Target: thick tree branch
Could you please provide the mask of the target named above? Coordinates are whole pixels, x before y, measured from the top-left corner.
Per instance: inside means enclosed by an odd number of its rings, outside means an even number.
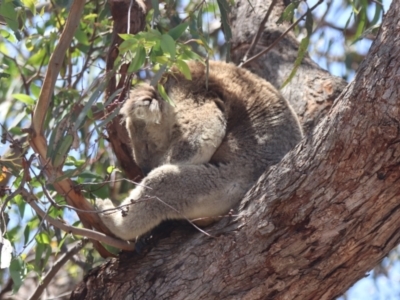
[[[39,155],[39,159],[47,178],[54,180],[63,176],[63,174],[59,167],[55,169],[47,155],[48,146],[46,139],[43,134],[43,124],[52,96],[58,75],[67,50],[70,46],[75,31],[79,24],[85,1],[75,0],[72,4],[64,29],[52,55],[49,64],[40,94],[32,116],[32,124],[29,132],[30,136],[29,142],[34,151]],[[85,199],[78,189],[75,188],[71,180],[67,178],[53,183],[54,187],[59,194],[64,195],[68,204],[82,210],[94,210],[93,206]],[[102,223],[97,214],[77,213],[85,228],[89,228],[93,227],[106,234],[111,235],[111,232]],[[111,255],[100,243],[93,241],[96,248],[104,258]]]
[[[400,20],[400,3],[393,2],[370,52],[353,81],[337,100],[326,118],[308,134],[304,140],[278,164],[265,173],[243,201],[239,217],[231,222],[224,220],[207,229],[214,239],[181,227],[166,238],[159,240],[154,248],[146,250],[142,255],[124,255],[90,272],[73,294],[71,299],[94,299],[100,295],[105,298],[176,299],[291,299],[333,299],[344,292],[387,254],[400,240],[398,225],[400,210],[398,200],[400,193],[400,147],[399,110],[400,39],[398,35]]]

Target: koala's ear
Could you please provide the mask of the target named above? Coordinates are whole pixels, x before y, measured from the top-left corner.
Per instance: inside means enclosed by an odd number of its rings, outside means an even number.
[[[218,98],[214,100],[214,101],[218,108],[222,113],[225,113],[226,111],[226,105],[225,103],[219,95],[218,94]]]

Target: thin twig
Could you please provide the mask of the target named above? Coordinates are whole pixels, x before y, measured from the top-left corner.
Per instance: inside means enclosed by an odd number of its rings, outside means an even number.
[[[206,2],[207,1],[203,0],[197,4],[194,8],[191,13],[188,14],[181,22],[182,23],[186,22],[191,16],[191,14],[192,13],[200,9],[200,7],[204,5]]]
[[[242,62],[246,61],[249,55],[251,54],[258,42],[264,29],[264,27],[269,18],[270,15],[277,1],[278,0],[272,0],[272,1],[263,20],[262,20],[260,24],[257,32],[254,38],[253,39],[251,44],[249,48],[245,54],[242,60]]]
[[[0,215],[3,216],[3,214],[7,205],[7,203],[17,195],[20,194],[21,190],[23,187],[25,185],[28,174],[25,172],[27,172],[26,168],[25,168],[21,181],[18,187],[15,191],[8,195],[6,199],[4,201],[0,209]],[[30,165],[33,160],[35,157],[35,155],[33,153],[30,158],[26,161],[26,165]]]
[[[63,230],[68,233],[86,237],[109,245],[123,250],[132,251],[136,248],[133,242],[125,241],[108,236],[102,233],[91,230],[90,229],[74,227],[66,224],[47,215],[39,206],[36,202],[35,197],[25,189],[21,189],[21,194],[30,206],[34,209],[36,213],[47,221],[52,225],[58,228]]]
[[[131,18],[131,11],[133,3],[133,0],[130,0],[130,3],[128,11],[128,15],[127,30],[127,34],[130,34],[130,30]]]
[[[308,11],[305,13],[295,22],[283,33],[268,47],[239,65],[239,67],[243,67],[247,65],[251,62],[255,60],[261,56],[268,52],[280,41],[286,36],[288,32],[294,28],[303,18],[307,15]],[[311,9],[310,7],[310,11],[312,11],[323,2],[323,0],[319,0]]]
[[[65,263],[66,263],[76,254],[87,244],[89,240],[88,239],[84,239],[80,241],[80,242],[65,253],[58,259],[46,274],[43,279],[42,281],[31,296],[30,296],[29,300],[35,300],[39,299],[44,290],[48,285],[50,282]]]

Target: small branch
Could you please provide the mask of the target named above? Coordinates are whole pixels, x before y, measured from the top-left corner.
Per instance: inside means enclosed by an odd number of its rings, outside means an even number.
[[[277,1],[278,0],[272,0],[272,1],[263,20],[262,20],[260,24],[257,32],[249,48],[245,54],[242,60],[242,62],[246,61],[249,55],[251,54],[258,42],[264,29],[264,27],[269,18],[270,15]]]
[[[21,194],[24,198],[27,203],[34,209],[37,214],[54,226],[65,231],[65,232],[70,233],[77,235],[86,237],[109,245],[123,250],[132,251],[135,249],[134,243],[117,239],[106,235],[102,233],[91,230],[90,229],[74,227],[66,224],[47,215],[39,206],[36,202],[36,200],[33,195],[29,193],[26,189],[21,189]]]
[[[43,130],[43,124],[51,99],[54,89],[55,84],[67,50],[69,48],[76,29],[78,27],[85,3],[85,1],[75,0],[72,4],[70,10],[64,29],[52,55],[51,55],[49,64],[37,104],[35,107],[32,118],[32,127],[35,134],[40,134]]]
[[[302,15],[299,19],[290,26],[289,26],[287,30],[280,35],[270,46],[265,49],[261,51],[257,54],[240,64],[239,63],[239,67],[243,67],[247,65],[251,62],[257,59],[261,56],[268,52],[279,42],[286,36],[288,32],[294,28],[307,14],[307,11],[306,13]],[[323,2],[323,0],[319,0],[311,9],[310,7],[310,11],[312,11]]]
[[[66,263],[76,254],[87,244],[89,240],[88,239],[84,239],[80,241],[79,242],[79,243],[73,247],[61,256],[54,264],[48,272],[47,272],[42,281],[31,296],[30,296],[29,300],[35,300],[39,299],[44,290],[48,285],[50,282],[65,263]]]

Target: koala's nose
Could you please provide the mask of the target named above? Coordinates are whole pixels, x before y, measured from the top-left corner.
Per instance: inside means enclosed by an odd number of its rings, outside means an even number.
[[[142,166],[141,169],[144,176],[147,176],[150,172],[152,169],[151,168],[146,166]]]

